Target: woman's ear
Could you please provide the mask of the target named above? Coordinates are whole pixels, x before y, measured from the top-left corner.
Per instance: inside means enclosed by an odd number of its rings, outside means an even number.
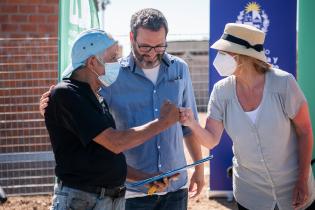
[[[236,54],[233,56],[237,64],[241,64],[242,62],[242,60],[238,54]]]

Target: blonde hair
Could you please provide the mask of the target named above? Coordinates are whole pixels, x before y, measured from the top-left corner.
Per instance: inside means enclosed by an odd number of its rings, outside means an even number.
[[[257,59],[249,56],[238,54],[239,59],[243,65],[250,65],[254,66],[255,70],[259,73],[261,73],[263,74],[267,72],[271,68],[271,64],[268,63]]]

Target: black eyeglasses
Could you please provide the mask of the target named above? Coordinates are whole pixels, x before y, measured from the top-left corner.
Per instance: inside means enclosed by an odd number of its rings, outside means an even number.
[[[152,51],[150,50],[154,49],[155,52],[158,53],[164,53],[167,47],[167,44],[166,44],[163,46],[146,46],[148,45],[143,46],[139,45],[137,41],[136,42],[136,43],[138,47],[141,52],[148,53]]]

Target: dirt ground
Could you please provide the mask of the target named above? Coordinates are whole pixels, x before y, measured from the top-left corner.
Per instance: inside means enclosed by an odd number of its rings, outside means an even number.
[[[50,208],[51,202],[51,196],[47,195],[48,196],[25,196],[13,197],[9,197],[5,204],[0,205],[0,210],[46,210]],[[236,210],[237,208],[234,202],[227,202],[226,198],[215,198],[209,199],[206,195],[207,188],[206,186],[202,193],[198,198],[194,199],[190,199],[188,205],[188,210],[227,210],[229,209]]]
[[[197,198],[193,199],[189,199],[188,206],[188,210],[226,210],[230,209],[235,210],[237,209],[235,202],[227,202],[226,198],[213,198],[209,199],[207,195],[209,184],[209,163],[205,163],[205,186],[201,194]],[[44,196],[27,196],[9,197],[6,203],[0,205],[0,210],[46,210],[50,208],[51,202],[51,195]],[[199,113],[199,116],[201,125],[205,124],[205,113]],[[208,149],[204,148],[202,148],[203,158],[209,155]],[[191,163],[192,161],[186,149],[185,153],[187,158],[187,161]],[[191,175],[193,171],[189,169],[188,174]]]
[[[48,210],[51,204],[51,196],[47,195],[45,196],[25,196],[13,197],[9,197],[5,204],[0,205],[0,210]],[[226,198],[216,198],[208,199],[206,191],[207,193],[208,180],[205,187],[203,191],[199,197],[194,199],[190,199],[188,205],[188,210],[227,210],[229,209],[236,210],[237,208],[234,202],[227,202]]]

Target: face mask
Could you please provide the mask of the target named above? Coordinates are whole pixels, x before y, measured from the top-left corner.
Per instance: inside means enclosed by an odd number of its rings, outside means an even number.
[[[213,64],[220,76],[228,76],[232,75],[235,71],[237,66],[237,64],[233,56],[223,52],[218,52],[213,62]]]
[[[101,75],[98,75],[98,78],[101,83],[106,87],[108,87],[115,82],[119,74],[120,64],[117,62],[109,63],[105,63],[105,64],[100,60],[102,59],[97,58],[98,61],[104,66],[105,74]]]

